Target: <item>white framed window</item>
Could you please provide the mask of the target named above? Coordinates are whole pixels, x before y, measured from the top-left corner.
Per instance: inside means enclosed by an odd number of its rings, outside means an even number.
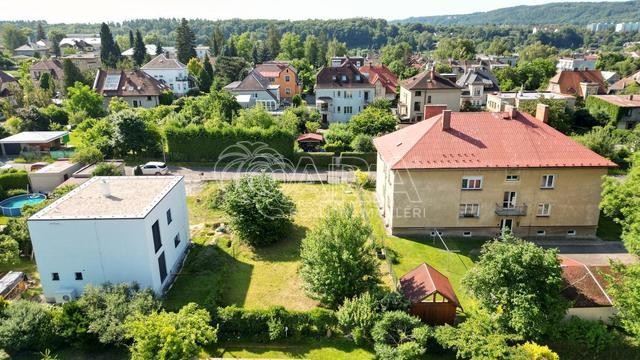
[[[464,176],[462,179],[462,189],[465,190],[478,190],[482,189],[482,185],[483,177],[481,176]]]
[[[536,235],[539,236],[544,236],[546,235],[546,231],[544,230],[537,230]]]
[[[345,106],[344,109],[344,113],[347,114],[352,114],[353,112],[353,107],[351,106]]]
[[[459,207],[459,217],[467,218],[468,217],[479,217],[479,204],[460,204]]]
[[[577,233],[576,230],[568,230],[567,232],[567,236],[576,236]]]
[[[513,174],[507,174],[505,180],[508,182],[516,182],[520,180],[519,175]]]
[[[349,98],[347,99],[353,98],[353,94],[352,91],[349,91],[345,90],[344,93],[344,98]]]
[[[466,231],[464,232],[463,233],[463,237],[470,237],[472,236],[472,232],[470,231]]]
[[[542,217],[546,217],[550,216],[550,212],[551,206],[549,203],[539,203],[537,209],[536,216]]]
[[[555,175],[552,174],[542,175],[541,188],[546,189],[553,189],[555,186]]]

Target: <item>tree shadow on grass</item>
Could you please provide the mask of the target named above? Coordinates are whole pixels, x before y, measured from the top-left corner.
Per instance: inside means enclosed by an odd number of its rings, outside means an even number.
[[[251,343],[239,343],[231,342],[220,344],[211,349],[210,353],[215,356],[222,357],[226,355],[236,356],[255,355],[263,356],[268,353],[272,352],[277,357],[281,357],[301,359],[310,357],[311,352],[317,352],[315,357],[349,359],[350,358],[361,358],[368,353],[372,353],[370,349],[364,349],[351,341],[344,338],[336,337],[330,338],[310,338],[297,340],[281,341],[274,343],[263,344]]]
[[[294,262],[300,260],[300,248],[302,240],[306,235],[308,228],[294,223],[291,223],[286,231],[286,235],[279,241],[269,246],[251,249],[253,256],[256,260],[274,262]]]
[[[223,304],[224,293],[231,287],[238,293],[247,294],[253,269],[252,265],[239,261],[215,244],[204,245],[193,243],[184,265],[165,299],[164,304],[167,309],[176,311],[189,302],[193,302],[210,309]],[[224,243],[219,246],[226,246]]]

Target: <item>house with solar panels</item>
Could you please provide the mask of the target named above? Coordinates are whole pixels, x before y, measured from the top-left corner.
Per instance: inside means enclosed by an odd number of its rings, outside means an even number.
[[[391,233],[410,235],[438,234],[459,237],[493,237],[508,229],[519,237],[594,237],[598,226],[602,179],[608,169],[616,164],[592,151],[551,127],[548,123],[548,106],[539,103],[535,117],[508,106],[505,112],[454,112],[441,109],[440,113],[427,115],[429,108],[425,108],[425,120],[373,140],[378,153],[376,195],[387,228]]]
[[[137,108],[137,107],[150,108],[160,105],[160,96],[162,92],[171,90],[169,86],[164,82],[157,80],[152,76],[141,70],[122,70],[110,71],[99,69],[94,80],[93,88],[96,92],[103,96],[105,110],[112,98],[116,97],[121,98],[127,102],[130,107]]]

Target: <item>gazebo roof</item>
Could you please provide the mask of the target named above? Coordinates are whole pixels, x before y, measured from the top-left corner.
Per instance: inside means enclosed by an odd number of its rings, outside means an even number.
[[[411,303],[416,303],[420,302],[432,294],[437,293],[441,295],[457,306],[462,308],[453,288],[447,277],[426,263],[423,263],[400,278],[400,287],[403,294],[409,299]]]

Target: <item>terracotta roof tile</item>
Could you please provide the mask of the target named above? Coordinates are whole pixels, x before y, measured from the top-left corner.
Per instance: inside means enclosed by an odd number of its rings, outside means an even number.
[[[584,97],[580,84],[581,82],[592,83],[598,83],[598,94],[607,94],[607,86],[605,81],[601,74],[600,70],[580,70],[576,71],[570,70],[564,70],[559,72],[550,80],[550,84],[558,84],[562,94],[574,95]]]
[[[505,119],[507,113],[473,112],[451,112],[450,129],[442,130],[442,115],[435,116],[387,135],[375,139],[374,144],[383,160],[393,169],[500,168],[563,167],[616,167],[614,163],[590,150],[546,124],[525,113],[517,112],[515,119]]]
[[[459,89],[458,85],[446,78],[441,76],[436,72],[432,70],[428,70],[417,75],[411,78],[401,81],[401,86],[409,90],[417,90],[440,89]]]
[[[561,257],[562,262],[561,267],[563,272],[562,275],[565,285],[562,291],[562,295],[567,299],[573,302],[573,308],[594,307],[612,307],[613,303],[605,291],[606,285],[602,274],[610,272],[610,267],[589,267],[575,260],[565,257]]]
[[[121,97],[134,96],[159,96],[163,90],[169,90],[169,87],[151,76],[140,70],[114,71],[109,72],[104,70],[99,70],[94,81],[94,88],[99,94],[112,97],[113,96]],[[120,75],[117,88],[113,90],[104,89],[105,82],[107,75]]]
[[[370,65],[359,67],[359,71],[363,74],[368,74],[368,79],[370,84],[375,85],[377,81],[380,81],[385,88],[386,92],[391,93],[396,93],[398,85],[398,79],[396,75],[389,69],[383,65],[378,66]]]
[[[400,278],[400,288],[403,294],[409,299],[411,303],[416,303],[437,292],[438,293],[452,302],[457,306],[461,307],[460,303],[455,293],[451,284],[447,278],[437,270],[426,263],[423,263]]]

